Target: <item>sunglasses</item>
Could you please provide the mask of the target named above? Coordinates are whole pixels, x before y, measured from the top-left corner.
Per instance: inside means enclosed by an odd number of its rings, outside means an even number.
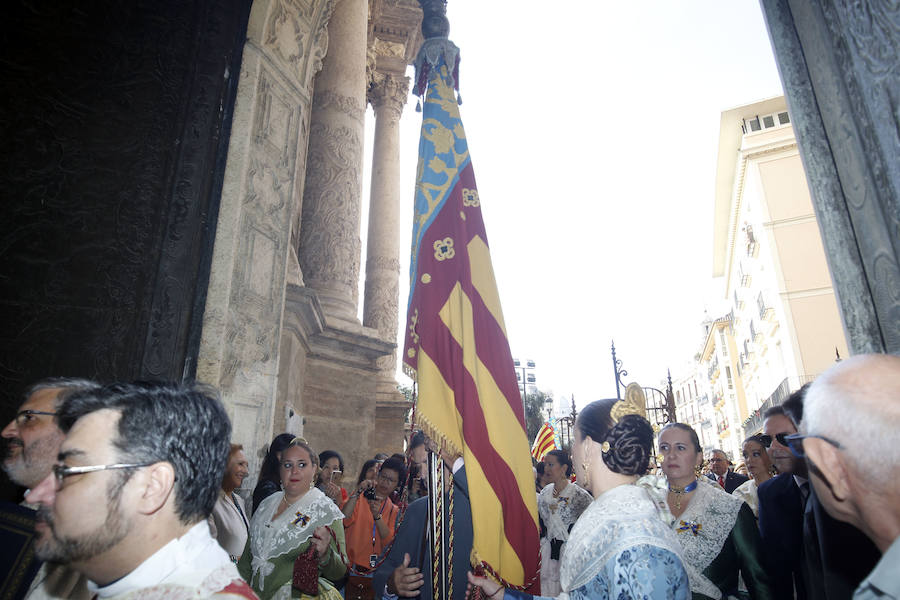
[[[789,447],[788,441],[789,437],[797,434],[779,433],[774,436],[763,434],[755,437],[766,448],[771,447],[773,440],[778,442],[781,445],[785,447]]]
[[[796,457],[801,458],[806,458],[806,454],[803,445],[803,441],[808,438],[820,439],[833,446],[838,449],[843,449],[842,445],[838,442],[824,436],[809,434],[803,434],[797,433],[793,434],[787,435],[785,439],[787,443],[785,444]]]

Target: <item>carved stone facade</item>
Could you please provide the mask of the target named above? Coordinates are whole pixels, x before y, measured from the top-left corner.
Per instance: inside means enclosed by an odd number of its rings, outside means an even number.
[[[222,194],[196,378],[219,387],[234,424],[234,440],[247,446],[253,474],[259,463],[259,450],[272,435],[288,268],[293,224],[297,222],[307,160],[306,151],[310,120],[313,76],[327,50],[327,27],[334,1],[302,2],[287,0],[258,0],[253,3],[243,55]]]
[[[333,448],[342,454],[350,474],[377,451],[401,450],[406,404],[394,381],[399,269],[396,189],[384,207],[373,192],[372,219],[391,222],[393,228],[370,230],[368,266],[379,285],[367,288],[365,325],[357,318],[361,252],[360,227],[365,106],[371,79],[381,80],[384,93],[373,99],[377,115],[376,127],[392,123],[393,139],[376,132],[376,146],[388,144],[396,155],[398,122],[409,84],[401,77],[410,50],[395,40],[387,47],[372,36],[371,4],[361,0],[257,0],[253,3],[241,70],[227,162],[201,343],[198,378],[219,387],[235,426],[234,441],[244,443],[254,476],[271,437],[285,431],[306,437],[317,451]],[[390,53],[401,75],[378,73],[379,48]],[[380,4],[381,11],[399,5],[419,9],[416,2]],[[410,22],[408,29],[415,32],[419,22]]]

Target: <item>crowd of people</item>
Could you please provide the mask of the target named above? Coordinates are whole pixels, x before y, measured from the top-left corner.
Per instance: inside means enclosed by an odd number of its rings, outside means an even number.
[[[270,442],[251,495],[240,496],[250,471],[244,447],[231,443],[231,424],[214,389],[199,385],[140,383],[102,385],[79,379],[50,379],[30,387],[15,418],[2,431],[6,449],[3,467],[11,480],[29,489],[17,515],[32,518],[34,562],[21,561],[21,598],[289,598],[321,596],[323,600],[434,597],[427,532],[429,476],[443,480],[444,511],[453,511],[452,598],[461,599],[478,588],[492,600],[529,600],[531,594],[470,573],[471,513],[463,457],[431,454],[441,460],[428,472],[430,441],[418,431],[404,454],[377,455],[363,464],[356,479],[345,479],[343,456],[335,449],[313,449],[304,439],[281,433]],[[900,464],[894,433],[900,423],[900,357],[865,354],[842,362],[764,414],[763,430],[747,437],[740,450],[747,475],[737,473],[728,454],[717,448],[705,453],[693,427],[673,422],[655,432],[638,408],[618,399],[598,400],[583,408],[575,423],[571,451],[552,450],[536,465],[535,478],[541,549],[540,594],[545,597],[598,598],[900,599],[900,480],[891,475]]]

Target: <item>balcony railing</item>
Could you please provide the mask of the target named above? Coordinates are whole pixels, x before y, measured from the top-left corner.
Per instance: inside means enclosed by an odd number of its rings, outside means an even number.
[[[759,311],[759,316],[761,320],[767,320],[771,319],[774,315],[774,311],[772,307],[767,305],[764,296],[761,291],[757,299],[757,303]]]
[[[764,419],[763,415],[770,407],[781,405],[787,398],[791,392],[788,378],[785,378],[768,398],[744,421],[743,426],[745,435],[749,435],[760,430],[761,430]]]

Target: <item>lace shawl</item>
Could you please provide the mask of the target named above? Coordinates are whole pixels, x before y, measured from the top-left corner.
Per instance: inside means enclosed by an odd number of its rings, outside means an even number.
[[[561,585],[565,596],[571,591],[583,586],[600,572],[611,557],[628,548],[640,544],[646,544],[665,549],[681,557],[682,549],[647,489],[634,485],[621,485],[602,494],[583,512],[570,533],[568,542],[561,557]]]
[[[582,512],[590,505],[593,499],[588,492],[573,483],[568,483],[558,497],[553,497],[554,484],[550,483],[540,493],[538,497],[538,505],[539,513],[547,528],[547,538],[560,540],[564,542],[569,538],[569,526],[577,521]]]
[[[716,598],[721,596],[721,590],[702,574],[705,570],[720,553],[737,520],[738,513],[743,503],[741,499],[726,493],[712,480],[702,477],[684,513],[673,520],[672,527],[678,535],[678,540],[681,544],[686,564],[692,591]]]
[[[298,500],[287,508],[273,521],[272,518],[284,495],[282,491],[264,499],[251,519],[250,528],[250,548],[252,555],[252,564],[253,576],[257,578],[261,590],[265,589],[265,578],[273,571],[275,566],[272,559],[288,553],[297,548],[311,537],[316,528],[332,524],[336,520],[343,519],[343,514],[331,500],[316,488],[312,488]]]

